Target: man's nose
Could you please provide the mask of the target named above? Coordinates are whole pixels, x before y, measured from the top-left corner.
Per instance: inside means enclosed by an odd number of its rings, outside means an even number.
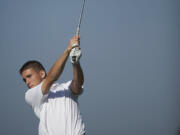
[[[28,79],[26,79],[26,85],[29,86],[30,82],[30,80]]]

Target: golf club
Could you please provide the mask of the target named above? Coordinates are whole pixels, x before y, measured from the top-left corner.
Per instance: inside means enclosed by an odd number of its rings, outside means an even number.
[[[75,48],[72,49],[70,53],[71,61],[73,64],[78,63],[79,59],[81,56],[81,51],[78,47],[77,49],[76,46],[79,46],[79,44],[73,44],[73,48],[74,46]],[[80,32],[80,26],[82,21],[83,11],[84,13],[85,0],[83,0],[83,5],[82,6],[80,15],[79,20],[76,31],[76,35],[79,36]]]

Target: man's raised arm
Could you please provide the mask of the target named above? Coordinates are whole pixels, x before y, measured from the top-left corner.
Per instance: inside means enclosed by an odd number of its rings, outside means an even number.
[[[43,81],[42,88],[42,92],[44,95],[47,94],[51,86],[59,77],[62,73],[64,69],[64,67],[66,63],[67,59],[72,48],[73,48],[72,45],[79,42],[79,38],[78,36],[74,36],[69,42],[69,43],[67,48],[59,58],[54,64],[49,71],[46,78]]]

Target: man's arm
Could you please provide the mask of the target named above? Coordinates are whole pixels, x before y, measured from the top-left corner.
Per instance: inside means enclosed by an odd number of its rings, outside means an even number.
[[[80,65],[80,63],[76,64],[73,64],[73,79],[70,86],[71,91],[76,95],[80,95],[81,94],[83,89],[82,90],[82,86],[84,82],[84,77],[82,69]]]
[[[71,46],[75,43],[78,43],[79,39],[79,37],[78,36],[74,36],[69,42],[67,49],[64,52],[55,63],[51,68],[49,72],[48,73],[47,77],[43,80],[42,88],[42,92],[44,95],[47,94],[51,86],[59,77],[62,73],[64,69],[64,67],[65,65],[70,52],[73,47]]]

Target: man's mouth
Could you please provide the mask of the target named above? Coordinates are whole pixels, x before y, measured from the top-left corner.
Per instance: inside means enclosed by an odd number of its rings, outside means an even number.
[[[31,88],[34,86],[32,85],[27,86],[30,88]]]

